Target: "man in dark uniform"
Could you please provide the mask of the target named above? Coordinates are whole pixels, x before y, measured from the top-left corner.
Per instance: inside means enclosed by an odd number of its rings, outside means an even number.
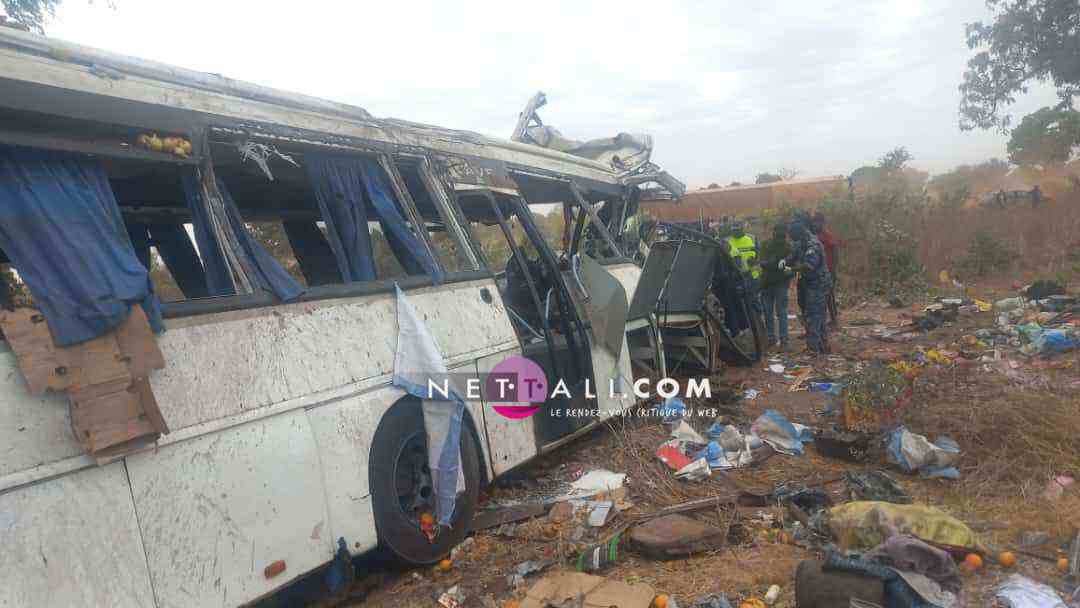
[[[815,235],[821,243],[824,251],[827,267],[831,280],[827,302],[830,322],[830,328],[835,329],[839,328],[838,315],[838,306],[836,298],[837,272],[839,261],[840,242],[826,226],[826,220],[824,214],[820,211],[814,214],[812,226]]]
[[[804,298],[803,309],[807,346],[812,353],[819,355],[829,353],[827,326],[828,322],[827,299],[831,280],[825,259],[823,247],[808,224],[797,220],[789,227],[789,235],[793,242],[793,254],[786,260],[782,260],[777,264],[780,270],[792,269],[799,273],[798,290]]]

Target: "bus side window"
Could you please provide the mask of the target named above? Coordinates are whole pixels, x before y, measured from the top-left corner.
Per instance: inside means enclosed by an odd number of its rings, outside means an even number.
[[[452,211],[437,203],[433,197],[432,187],[442,187],[437,185],[426,183],[422,174],[422,160],[409,158],[403,159],[395,159],[395,165],[428,233],[428,237],[443,268],[448,272],[459,272],[477,270],[479,265],[470,258],[466,243],[462,241],[462,234],[454,228],[455,217],[448,216]]]

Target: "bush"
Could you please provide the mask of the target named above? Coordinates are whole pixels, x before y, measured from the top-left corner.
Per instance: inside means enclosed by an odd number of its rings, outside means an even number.
[[[1006,240],[997,238],[985,231],[980,230],[975,233],[968,245],[967,253],[956,262],[956,269],[964,278],[981,278],[991,274],[1005,272],[1013,266],[1017,256]]]

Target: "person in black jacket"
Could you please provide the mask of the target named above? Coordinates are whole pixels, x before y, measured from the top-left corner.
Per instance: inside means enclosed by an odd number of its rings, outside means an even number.
[[[773,229],[772,237],[764,245],[761,251],[761,297],[763,302],[765,327],[770,347],[777,344],[784,350],[789,349],[788,314],[789,286],[792,275],[790,271],[780,269],[779,262],[788,258],[791,252],[786,236],[788,226],[779,222]]]

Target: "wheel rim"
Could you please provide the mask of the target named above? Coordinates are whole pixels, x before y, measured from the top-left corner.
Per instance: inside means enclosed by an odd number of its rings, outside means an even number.
[[[399,444],[397,455],[394,462],[393,479],[397,504],[403,516],[419,526],[420,516],[425,512],[434,514],[434,488],[430,470],[428,466],[426,434],[422,431],[416,431]]]

